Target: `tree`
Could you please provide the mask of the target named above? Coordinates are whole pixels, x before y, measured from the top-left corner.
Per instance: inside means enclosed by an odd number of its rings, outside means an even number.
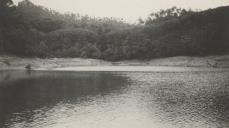
[[[12,15],[13,12],[12,11],[13,4],[12,0],[1,0],[0,3],[0,18],[1,16],[0,25],[0,53],[6,52],[5,51],[5,47],[6,39],[3,37],[5,37],[4,35],[4,31],[6,31],[6,26],[8,26],[8,25],[11,20],[9,20]]]
[[[0,8],[3,9],[3,8],[12,7],[13,5],[13,1],[11,0],[1,0],[0,4]]]
[[[1,0],[0,3],[0,12],[1,22],[0,20],[1,26],[4,22],[5,24],[9,18],[12,14],[12,8],[14,8],[14,4],[13,4],[12,0]]]

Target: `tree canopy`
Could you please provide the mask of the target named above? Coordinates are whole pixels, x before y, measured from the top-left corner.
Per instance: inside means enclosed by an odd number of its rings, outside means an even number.
[[[73,57],[96,58],[109,60],[113,61],[117,60],[132,59],[151,59],[157,57],[180,56],[194,56],[218,54],[229,54],[229,24],[229,7],[222,7],[198,12],[174,7],[150,14],[147,19],[139,19],[139,24],[131,24],[127,23],[121,19],[109,18],[98,18],[69,13],[67,14],[62,14],[53,10],[40,6],[35,5],[30,0],[25,0],[14,6],[12,0],[1,0],[0,5],[0,54],[12,54],[20,56],[33,57]]]

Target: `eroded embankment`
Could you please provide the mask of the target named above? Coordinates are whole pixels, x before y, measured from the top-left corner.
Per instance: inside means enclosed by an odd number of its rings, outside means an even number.
[[[75,67],[80,67],[101,66],[163,66],[184,67],[203,67],[224,68],[229,68],[229,55],[224,55],[226,56],[219,56],[197,57],[185,57],[181,56],[179,57],[175,57],[156,59],[144,61],[142,60],[128,60],[116,62],[112,62],[101,60],[93,59],[71,58],[50,58],[46,59],[34,58],[23,58],[12,56],[0,56],[0,70],[4,70],[25,69],[26,65],[31,65],[31,68],[35,70],[53,70],[62,68]]]

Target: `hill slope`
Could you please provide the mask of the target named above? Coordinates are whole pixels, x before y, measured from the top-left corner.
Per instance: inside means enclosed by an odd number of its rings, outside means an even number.
[[[0,22],[0,54],[10,54],[27,57],[73,57],[90,58],[110,60],[114,61],[118,60],[135,59],[149,59],[162,57],[181,56],[201,56],[225,54],[229,54],[229,7],[221,7],[198,12],[178,8],[174,7],[166,10],[162,10],[151,14],[146,20],[142,20],[138,25],[134,25],[126,23],[120,19],[108,18],[94,18],[77,14],[62,14],[44,7],[38,6],[27,0],[22,1],[16,6],[12,6],[11,0],[4,0],[9,2],[7,3],[3,3],[0,8],[2,20]]]

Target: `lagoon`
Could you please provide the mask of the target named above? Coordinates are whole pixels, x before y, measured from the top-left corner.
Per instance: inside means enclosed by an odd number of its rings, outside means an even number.
[[[123,70],[108,70],[104,70],[74,71],[71,68],[67,69],[61,69],[53,71],[25,71],[21,70],[9,71],[0,71],[0,127],[3,128],[92,128],[150,128],[217,128],[229,128],[229,71],[210,68],[192,68],[178,69],[174,68],[161,70],[156,68],[157,70]],[[133,69],[133,67],[128,68]]]

